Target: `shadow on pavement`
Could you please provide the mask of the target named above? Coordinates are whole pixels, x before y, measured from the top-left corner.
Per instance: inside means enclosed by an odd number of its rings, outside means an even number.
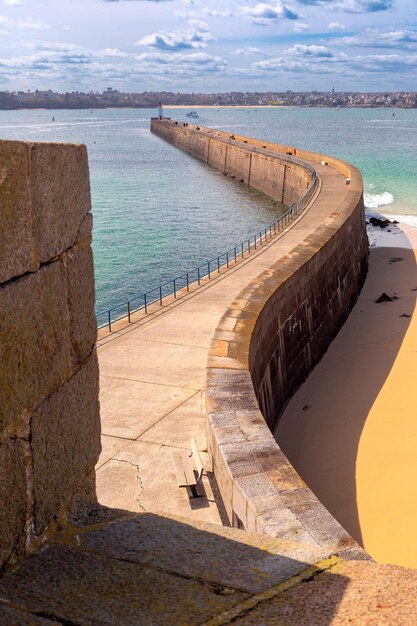
[[[282,611],[285,587],[289,585],[293,593],[297,585],[321,575],[327,569],[325,576],[338,579],[331,596],[326,602],[326,613],[318,622],[322,626],[330,624],[349,580],[342,575],[330,573],[330,562],[313,565],[319,557],[316,547],[250,534],[243,531],[207,524],[188,524],[186,520],[168,518],[148,513],[137,515],[101,507],[89,526],[68,526],[60,530],[42,552],[24,562],[18,569],[0,580],[0,624],[119,625],[124,626],[226,624],[232,618],[239,623],[274,623],[271,611]],[[287,611],[298,611],[297,605],[289,598]],[[270,613],[267,621],[257,617],[257,611]],[[309,624],[313,622],[297,618],[296,624]]]

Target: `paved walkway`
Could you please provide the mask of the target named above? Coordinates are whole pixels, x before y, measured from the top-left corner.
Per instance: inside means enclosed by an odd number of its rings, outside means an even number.
[[[99,361],[101,376],[101,407],[103,451],[97,467],[97,493],[101,504],[133,511],[152,511],[190,516],[194,519],[220,523],[220,518],[208,478],[204,478],[205,497],[191,502],[185,491],[177,487],[170,450],[189,448],[191,435],[195,437],[204,461],[207,462],[206,449],[204,398],[206,360],[211,337],[225,309],[249,282],[299,243],[335,209],[334,198],[339,196],[341,203],[346,192],[345,178],[334,169],[314,163],[324,184],[314,205],[284,232],[249,257],[199,288],[161,308],[155,306],[155,312],[128,326],[123,322],[112,326],[114,331],[110,336],[102,336],[99,342]]]

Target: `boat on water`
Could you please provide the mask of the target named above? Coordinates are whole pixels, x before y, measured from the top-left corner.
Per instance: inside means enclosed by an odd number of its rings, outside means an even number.
[[[197,112],[195,111],[191,111],[186,114],[186,117],[191,118],[198,118],[199,116]]]

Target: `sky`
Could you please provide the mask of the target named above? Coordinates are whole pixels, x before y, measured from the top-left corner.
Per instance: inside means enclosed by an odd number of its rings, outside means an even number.
[[[125,91],[221,92],[232,91],[329,91],[334,87],[336,91],[382,91],[417,90],[417,2],[411,0],[236,0],[0,0],[0,90],[51,89],[55,91],[102,91],[108,87]]]

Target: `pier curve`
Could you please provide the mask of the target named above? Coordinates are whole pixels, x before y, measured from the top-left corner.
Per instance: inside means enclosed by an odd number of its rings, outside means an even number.
[[[305,172],[315,169],[321,180],[321,188],[306,212],[250,257],[201,287],[130,325],[121,323],[99,342],[103,436],[103,451],[97,473],[98,496],[104,504],[135,510],[174,512],[196,519],[219,520],[210,497],[206,508],[191,509],[187,496],[176,487],[169,449],[187,447],[189,436],[195,434],[201,451],[208,450],[209,458],[228,517],[231,524],[275,536],[289,537],[334,551],[359,548],[310,492],[280,451],[258,407],[258,399],[270,428],[275,423],[281,407],[321,356],[347,316],[359,292],[367,269],[367,241],[364,222],[361,175],[356,169],[339,160],[297,149],[297,158],[305,160],[299,194],[308,186]],[[190,139],[189,149],[195,156],[208,155],[202,144],[209,136],[211,156],[216,153],[213,145],[218,141],[237,142],[227,153],[256,149],[271,172],[272,154],[286,158],[295,149],[234,135],[188,125],[180,127],[170,120],[152,120],[152,131],[175,144],[177,133]],[[280,317],[288,351],[299,351],[306,361],[298,374],[296,362],[281,379],[278,393],[271,385],[274,359],[278,348]],[[305,307],[310,297],[310,328],[298,328],[297,307]],[[140,477],[140,490],[127,486],[134,471],[130,466],[136,467]],[[296,199],[296,182],[284,194],[288,203]],[[125,482],[124,495],[111,486],[116,478]],[[207,395],[207,442],[204,423],[206,412],[201,401]],[[162,402],[147,398],[151,386]],[[164,398],[167,383],[175,397]],[[289,172],[280,181],[297,181]],[[236,165],[233,176],[245,178]],[[236,158],[228,163],[245,163],[248,159]],[[146,410],[145,423],[138,417]],[[326,296],[332,294],[330,309]]]

